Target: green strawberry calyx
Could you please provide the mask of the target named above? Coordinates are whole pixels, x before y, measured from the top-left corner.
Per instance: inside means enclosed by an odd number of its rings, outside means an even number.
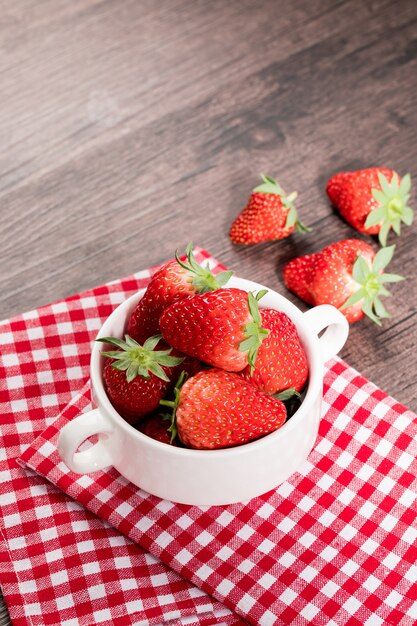
[[[405,280],[402,276],[384,272],[385,267],[390,263],[394,253],[395,245],[381,248],[376,254],[371,265],[359,254],[352,268],[352,278],[360,286],[346,301],[340,308],[342,309],[362,301],[361,307],[363,312],[376,324],[381,325],[382,319],[390,317],[383,304],[380,299],[380,296],[389,296],[390,292],[385,288],[384,283],[393,283]]]
[[[214,275],[211,270],[208,263],[205,268],[197,262],[193,253],[192,244],[191,241],[187,246],[185,251],[186,261],[181,260],[176,250],[175,258],[179,265],[191,275],[191,283],[195,288],[197,293],[206,293],[223,287],[229,280],[233,274],[233,271],[224,271]]]
[[[156,350],[154,349],[162,338],[162,335],[156,335],[147,339],[142,346],[127,334],[124,340],[113,337],[106,337],[98,338],[97,341],[118,347],[118,351],[102,351],[102,355],[113,359],[112,367],[121,371],[126,371],[126,376],[129,383],[133,381],[137,376],[148,379],[151,373],[168,383],[170,380],[162,367],[173,367],[180,364],[184,359],[180,357],[171,356],[172,347],[166,350]]]
[[[284,390],[276,394],[272,394],[275,398],[282,401],[283,402],[292,399],[301,397],[301,394],[293,387]]]
[[[270,334],[270,330],[263,328],[258,303],[261,298],[267,293],[267,290],[261,290],[255,295],[251,292],[248,293],[248,307],[252,320],[245,325],[244,330],[245,339],[242,340],[239,345],[239,350],[243,352],[247,352],[248,363],[250,367],[250,374],[252,375],[255,365],[257,354],[260,346],[265,338]]]
[[[373,197],[378,203],[377,207],[370,212],[365,222],[365,229],[380,224],[379,239],[382,246],[386,246],[387,237],[391,227],[397,235],[400,235],[401,227],[402,222],[409,227],[413,221],[413,209],[407,205],[410,197],[411,181],[410,174],[406,174],[401,180],[395,172],[390,183],[381,172],[378,172],[378,177],[380,188],[373,188],[371,192]]]
[[[258,193],[274,194],[280,196],[283,207],[284,206],[289,210],[286,218],[285,229],[294,226],[295,231],[304,233],[311,232],[312,229],[300,221],[298,215],[294,202],[298,195],[298,192],[293,192],[287,195],[279,183],[274,178],[261,174],[262,184],[253,189],[253,192]]]
[[[181,371],[173,391],[174,395],[173,400],[161,399],[159,403],[162,406],[168,407],[172,411],[168,414],[162,414],[163,419],[168,419],[171,423],[167,429],[171,436],[170,443],[172,443],[177,436],[176,413],[177,408],[179,404],[180,398],[180,391],[187,377],[186,371]]]

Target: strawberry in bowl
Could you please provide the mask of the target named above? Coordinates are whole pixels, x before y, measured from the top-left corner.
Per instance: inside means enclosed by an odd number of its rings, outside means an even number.
[[[194,293],[169,303],[157,319],[163,340],[172,350],[165,357],[184,358],[182,362],[159,363],[169,380],[157,408],[146,409],[133,424],[121,414],[112,402],[104,374],[105,368],[124,363],[125,357],[106,347],[106,339],[114,337],[131,344],[125,337],[131,316],[145,296],[146,290],[134,294],[115,309],[101,328],[91,356],[91,383],[95,409],[70,421],[60,432],[58,446],[62,457],[69,468],[78,473],[94,472],[111,465],[135,485],[161,498],[186,504],[221,505],[243,501],[273,489],[292,474],[306,458],[315,442],[321,415],[324,363],[341,349],[347,339],[348,325],[345,317],[333,306],[323,305],[303,313],[285,297],[260,284],[232,276],[225,284],[205,293]],[[198,361],[198,371],[182,371],[176,385],[170,373],[182,367],[186,359]],[[293,393],[303,393],[289,421],[288,397]],[[79,451],[80,443],[97,434],[97,442],[87,450]],[[139,385],[146,384],[146,372],[138,370]],[[173,407],[176,413],[175,421],[163,420]],[[156,352],[158,342],[150,348]]]

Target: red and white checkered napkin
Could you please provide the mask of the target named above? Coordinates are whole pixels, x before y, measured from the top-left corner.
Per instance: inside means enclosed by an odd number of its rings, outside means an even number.
[[[115,470],[84,476],[72,474],[59,459],[56,448],[57,432],[61,425],[81,412],[91,409],[88,382],[74,400],[20,455],[21,462],[49,480],[55,497],[65,499],[64,492],[74,499],[68,514],[84,516],[83,507],[109,524],[100,528],[110,534],[115,527],[142,548],[144,555],[158,563],[168,578],[176,573],[189,581],[188,596],[198,605],[197,587],[207,604],[212,596],[211,615],[230,609],[225,619],[234,620],[233,613],[256,625],[314,624],[364,626],[391,624],[406,626],[417,623],[417,525],[416,521],[417,417],[389,397],[342,361],[336,359],[327,364],[323,413],[319,437],[315,448],[298,472],[274,491],[245,503],[223,507],[194,507],[163,501],[138,489],[120,477]],[[77,594],[77,604],[92,594],[88,611],[91,620],[91,603],[104,598],[115,583],[120,597],[121,571],[114,556],[100,559],[91,542],[80,535],[74,542],[78,530],[71,528],[70,553],[64,555],[63,543],[55,564],[68,557],[69,580],[54,589],[65,609],[68,596],[73,600],[77,574],[81,577],[84,596]],[[42,560],[50,544],[52,556],[64,539],[55,509],[45,510],[34,500],[38,513],[36,534],[31,526],[27,526],[32,547]],[[90,583],[82,569],[88,562],[84,550],[89,548],[88,557],[105,569],[105,562],[113,575],[110,583]],[[14,505],[12,515],[33,517],[28,505]],[[25,552],[14,554],[20,574],[25,572]],[[40,535],[44,519],[44,533],[51,525],[58,528],[59,537]],[[35,598],[39,598],[39,586],[33,582],[33,571],[29,579]],[[20,535],[14,549],[24,549]],[[62,526],[68,530],[68,519]]]
[[[91,409],[88,383],[76,401],[22,454],[25,462],[91,511],[104,519],[169,567],[255,625],[292,624],[407,625],[417,623],[417,525],[416,520],[417,418],[339,359],[329,363],[325,381],[324,415],[317,445],[298,473],[274,491],[244,504],[221,507],[198,507],[172,504],[139,490],[113,470],[92,475],[76,476],[60,460],[56,447],[57,434],[60,427],[81,412]]]
[[[140,273],[0,323],[0,583],[14,626],[128,626],[132,624],[197,624],[201,626],[243,623],[232,611],[180,576],[163,563],[39,475],[19,466],[17,458],[26,451],[31,456],[28,448],[69,403],[76,404],[83,395],[88,378],[91,346],[103,321],[120,302],[146,284],[155,267]],[[200,262],[207,260],[217,269],[224,269],[202,249],[195,253]]]

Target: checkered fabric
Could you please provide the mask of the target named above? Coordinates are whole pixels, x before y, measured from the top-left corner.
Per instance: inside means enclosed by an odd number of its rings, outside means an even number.
[[[408,626],[417,623],[417,483],[417,417],[337,358],[326,364],[322,421],[316,446],[298,472],[272,492],[246,503],[221,507],[195,507],[164,501],[136,488],[112,470],[88,476],[75,475],[60,461],[56,448],[57,433],[62,424],[91,407],[88,381],[76,396],[66,389],[72,400],[34,441],[32,431],[18,461],[28,469],[15,468],[20,480],[31,480],[55,500],[45,507],[36,489],[29,500],[10,501],[8,545],[13,551],[15,593],[22,593],[27,580],[34,596],[25,602],[40,603],[38,581],[33,554],[44,564],[46,553],[69,578],[61,585],[48,581],[45,586],[54,589],[56,614],[64,625],[90,622],[63,621],[65,605],[57,609],[55,600],[69,597],[83,603],[91,621],[93,603],[97,614],[105,600],[111,612],[110,590],[117,586],[116,596],[122,598],[119,585],[125,571],[132,581],[131,569],[120,566],[113,553],[98,559],[97,550],[107,547],[102,535],[123,539],[116,529],[142,549],[141,558],[158,565],[170,582],[189,580],[189,588],[181,587],[196,614],[202,615],[193,621],[212,620],[232,623],[240,617],[253,625],[267,626],[280,625],[381,626],[385,624]],[[113,573],[109,583],[103,573],[103,582],[90,583],[81,567],[90,561]],[[93,545],[93,523],[86,529],[87,537],[78,536],[77,517],[97,523],[102,538]],[[171,613],[165,613],[177,620],[192,613],[189,603],[183,611],[171,589]],[[153,608],[165,597],[142,569]],[[117,624],[120,607],[129,616],[126,600],[119,599],[112,623]],[[71,520],[58,517],[60,497]],[[51,527],[58,530],[58,538],[40,534]],[[32,624],[53,623],[36,619],[38,608],[32,611]],[[144,602],[143,596],[136,594],[136,602]],[[64,540],[71,524],[70,541]],[[110,623],[109,612],[101,622]],[[53,575],[52,565],[44,579]],[[21,532],[26,516],[29,523]],[[77,576],[82,578],[77,589]]]
[[[151,554],[39,475],[20,467],[17,460],[66,406],[75,406],[86,391],[92,342],[104,320],[119,303],[139,289],[145,287],[156,267],[0,323],[0,582],[14,626],[128,626],[132,624],[189,624],[201,626],[243,624],[242,620],[229,609],[183,578]],[[223,269],[206,251],[195,249],[198,262],[209,262],[215,271]]]
[[[91,409],[88,383],[77,399],[23,454],[22,460],[87,508],[106,520],[172,569],[255,625],[316,624],[363,626],[408,625],[417,623],[417,563],[416,485],[417,465],[416,416],[393,400],[338,358],[327,364],[323,416],[317,445],[297,474],[272,492],[243,504],[220,507],[199,507],[172,504],[143,492],[124,479],[114,470],[83,476],[73,475],[60,460],[56,447],[57,434],[61,426],[80,413]]]

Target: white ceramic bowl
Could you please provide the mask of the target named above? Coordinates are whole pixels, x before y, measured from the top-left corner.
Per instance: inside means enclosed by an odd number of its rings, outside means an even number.
[[[321,412],[324,364],[342,348],[348,336],[348,324],[345,317],[332,305],[320,305],[303,313],[285,297],[269,289],[260,304],[261,308],[274,308],[287,314],[295,324],[308,359],[309,369],[308,387],[302,404],[287,423],[275,432],[255,441],[237,447],[217,450],[193,450],[167,445],[152,439],[129,425],[114,409],[105,392],[102,377],[103,359],[100,354],[104,347],[99,341],[94,343],[91,359],[91,384],[95,409],[79,416],[63,427],[59,436],[58,446],[61,457],[70,469],[79,474],[95,472],[113,465],[123,476],[139,487],[152,494],[175,502],[196,505],[222,505],[244,501],[272,490],[292,475],[311,451],[317,436]],[[110,336],[123,337],[127,319],[144,293],[140,291],[118,306],[105,322],[99,332],[98,337]],[[256,292],[267,287],[244,279],[232,277],[226,285]],[[97,443],[82,451],[78,451],[79,446],[93,435],[98,435]]]

